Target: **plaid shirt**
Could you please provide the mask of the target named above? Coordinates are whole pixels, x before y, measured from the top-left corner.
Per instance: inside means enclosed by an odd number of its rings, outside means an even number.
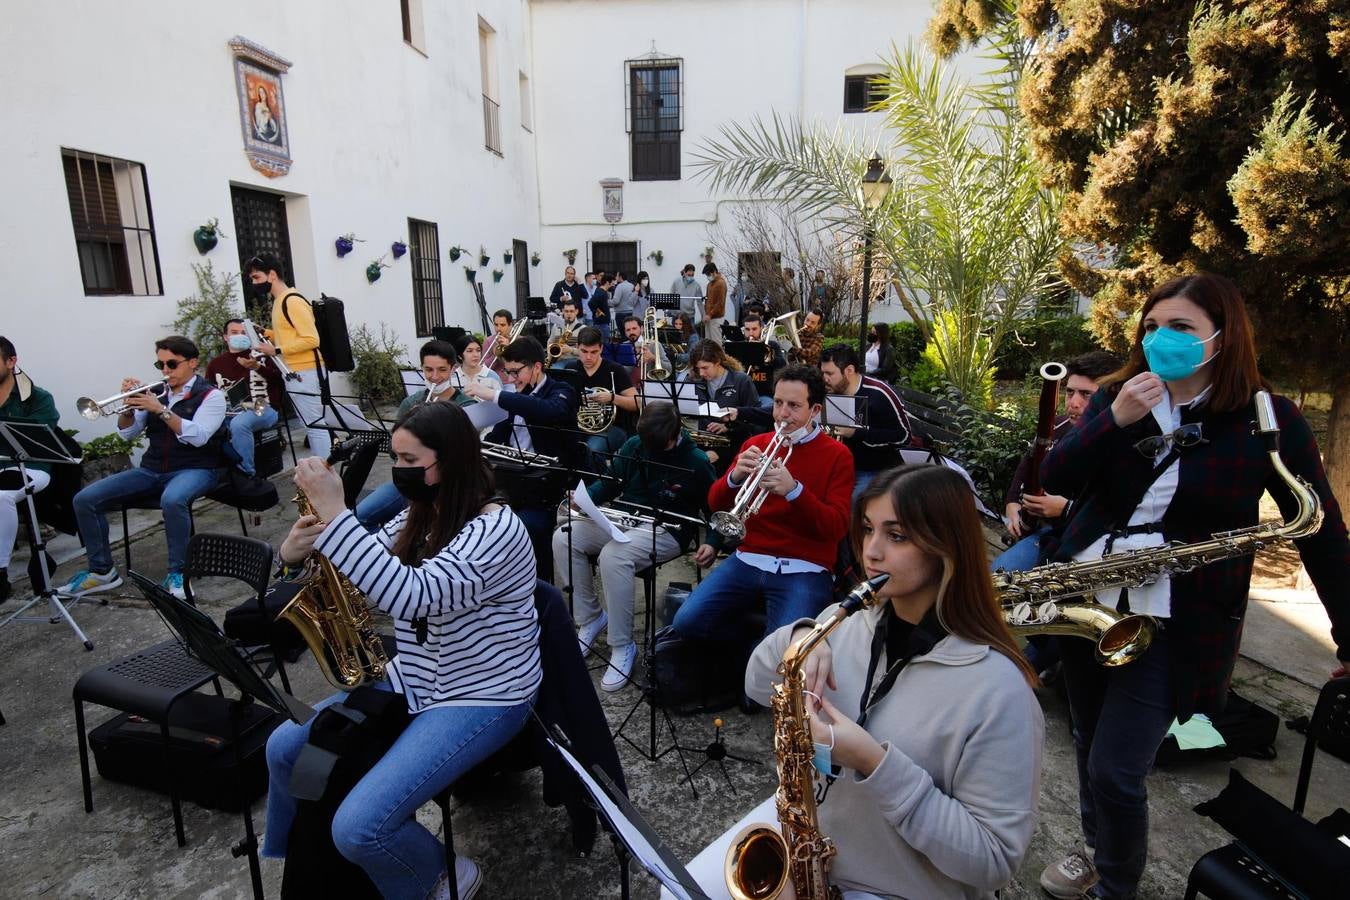
[[[1250,407],[1231,413],[1215,413],[1203,405],[1183,411],[1183,423],[1201,422],[1206,443],[1181,451],[1178,489],[1162,520],[1166,540],[1192,544],[1216,533],[1257,524],[1262,493],[1268,489],[1286,518],[1297,509],[1292,493],[1271,467],[1261,439],[1253,431],[1254,410]],[[1132,446],[1143,437],[1161,434],[1152,415],[1124,428],[1117,426],[1109,408],[1115,393],[1098,390],[1078,425],[1054,444],[1043,465],[1043,482],[1048,493],[1077,497],[1057,546],[1050,548],[1053,561],[1065,562],[1105,533],[1124,524],[1142,499],[1154,464]],[[1194,714],[1220,711],[1238,652],[1253,561],[1250,554],[1203,566],[1192,572],[1171,576],[1171,617],[1169,621],[1173,688],[1178,718],[1184,721]],[[1330,490],[1315,440],[1305,419],[1290,400],[1276,395],[1272,400],[1281,432],[1281,455],[1288,468],[1310,484],[1321,500],[1325,518],[1319,532],[1295,543],[1332,623],[1332,636],[1342,660],[1350,659],[1350,543],[1340,509]]]

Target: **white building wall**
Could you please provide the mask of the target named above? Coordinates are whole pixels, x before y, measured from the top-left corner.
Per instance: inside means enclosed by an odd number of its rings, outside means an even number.
[[[530,74],[527,6],[524,0],[477,0],[476,4],[426,2],[422,13],[426,55],[403,43],[398,3],[239,0],[221,5],[140,0],[103,3],[54,0],[11,7],[0,43],[0,81],[7,86],[6,127],[0,134],[0,189],[5,211],[0,223],[0,332],[16,343],[22,363],[38,383],[53,391],[66,426],[78,424],[83,440],[110,429],[107,421],[94,426],[75,417],[75,397],[113,395],[124,375],[152,379],[153,340],[168,333],[179,300],[196,290],[191,265],[203,260],[191,242],[194,229],[214,217],[228,236],[207,257],[219,271],[238,271],[230,185],[285,193],[297,287],[312,298],[322,292],[345,300],[349,324],[386,322],[416,355],[409,256],[396,261],[373,286],[363,277],[366,266],[407,234],[408,216],[439,223],[446,323],[478,328],[479,314],[461,266],[448,261],[449,246],[484,247],[506,274],[498,285],[480,271],[489,307],[514,306],[513,270],[500,259],[515,237],[538,249],[534,135],[520,127],[518,72]],[[145,165],[164,289],[162,297],[84,296],[63,175],[62,147],[131,160]],[[293,165],[289,174],[270,180],[251,168],[243,151],[229,39],[240,34],[293,62],[282,80]],[[484,149],[477,20],[480,16],[496,30],[503,156]],[[332,240],[348,231],[366,240],[341,260]]]
[[[586,268],[586,241],[637,240],[654,289],[666,290],[686,261],[701,268],[708,227],[722,216],[731,197],[711,194],[705,183],[694,178],[689,158],[703,140],[717,135],[722,124],[780,113],[878,138],[882,130],[881,114],[843,114],[844,74],[852,66],[879,62],[893,46],[920,39],[933,9],[930,0],[685,0],[636,4],[625,0],[533,0],[531,7],[536,85],[543,282],[558,279],[565,264],[562,251],[576,247],[578,269]],[[682,137],[682,178],[678,181],[631,181],[625,115],[624,61],[649,53],[653,45],[661,54],[683,58],[684,131]],[[624,178],[624,220],[612,228],[602,217],[600,179]],[[664,252],[662,267],[644,257],[657,248]],[[716,260],[724,270],[734,270],[734,261]]]

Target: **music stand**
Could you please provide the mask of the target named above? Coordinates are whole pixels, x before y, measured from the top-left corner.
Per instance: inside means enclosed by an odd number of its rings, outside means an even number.
[[[626,900],[630,896],[628,856],[633,857],[678,900],[711,900],[694,878],[657,834],[651,825],[597,764],[588,770],[571,751],[569,742],[561,730],[554,726],[546,739],[575,774],[592,799],[594,807],[608,825],[610,831],[623,845],[628,855],[621,858],[622,897]]]
[[[651,293],[647,296],[648,306],[662,312],[679,311],[681,307],[682,295],[677,293]]]
[[[420,369],[410,368],[400,368],[399,372],[401,382],[405,391],[405,396],[411,396],[428,387],[427,383]]]
[[[866,428],[867,396],[827,394],[822,408],[821,421],[822,426],[838,428]]]
[[[27,474],[26,463],[79,464],[82,460],[82,448],[73,438],[55,426],[39,423],[0,421],[0,461],[17,462],[30,529],[30,549],[35,566],[30,565],[30,573],[36,571],[41,576],[30,585],[35,595],[0,622],[0,627],[13,621],[55,623],[63,619],[82,643],[86,651],[93,651],[94,645],[75,622],[66,603],[77,605],[83,597],[65,598],[52,587],[46,548],[37,514],[33,488]],[[23,612],[40,603],[47,603],[51,612],[51,616],[22,616]],[[106,597],[100,600],[106,606]]]
[[[774,357],[773,345],[758,341],[743,340],[725,341],[723,347],[726,354],[737,360],[748,373],[752,369],[761,369],[771,364]]]
[[[157,583],[134,571],[128,575],[189,654],[227,680],[240,692],[240,699],[230,702],[236,770],[242,772],[242,759],[240,755],[240,724],[244,710],[254,701],[260,702],[299,724],[305,724],[316,711],[289,694],[277,689],[258,672],[248,657],[239,651],[237,642],[227,637],[210,617],[197,608],[171,595]],[[233,858],[247,855],[254,898],[262,899],[263,891],[260,865],[250,803],[241,803],[245,834],[244,840],[230,849]]]

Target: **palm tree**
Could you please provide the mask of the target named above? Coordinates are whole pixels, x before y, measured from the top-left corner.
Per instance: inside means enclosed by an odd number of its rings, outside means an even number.
[[[776,115],[723,126],[718,137],[706,140],[694,154],[694,171],[714,188],[782,202],[820,229],[871,241],[905,309],[934,345],[948,380],[969,398],[985,396],[1000,345],[1058,282],[1055,261],[1065,247],[1057,228],[1059,197],[1041,186],[1016,98],[1028,46],[1017,36],[1015,22],[989,43],[996,66],[987,81],[975,85],[957,77],[948,65],[914,44],[893,51],[885,62],[884,97],[874,109],[885,114],[890,143],[882,148],[844,133]],[[893,188],[874,210],[863,201],[862,181],[870,156],[880,152],[893,179]]]

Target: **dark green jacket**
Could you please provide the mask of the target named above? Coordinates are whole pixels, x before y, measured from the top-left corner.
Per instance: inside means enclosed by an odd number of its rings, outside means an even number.
[[[703,450],[695,446],[683,429],[676,447],[668,451],[650,454],[645,451],[638,436],[629,438],[610,461],[606,473],[618,479],[622,484],[604,480],[591,483],[586,490],[598,505],[615,499],[693,517],[700,516],[715,475],[711,464]],[[687,548],[697,534],[697,525],[673,522],[670,529],[683,548]],[[643,465],[649,459],[653,465]]]
[[[13,375],[15,383],[8,399],[0,408],[0,420],[36,422],[55,426],[59,423],[59,416],[52,395],[46,390],[36,386],[27,375],[21,372],[17,372]],[[51,465],[47,463],[27,463],[26,468],[40,470],[50,473]],[[0,469],[17,467],[16,463],[2,462]]]

